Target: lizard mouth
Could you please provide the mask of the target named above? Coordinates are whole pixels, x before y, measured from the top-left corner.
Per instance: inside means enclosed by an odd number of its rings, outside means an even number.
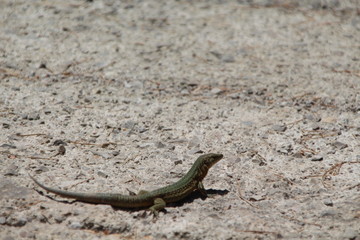
[[[222,159],[223,158],[223,154],[214,154],[214,159],[218,161]]]
[[[214,160],[212,161],[211,166],[212,166],[222,159],[223,158],[223,154],[213,154],[213,156],[212,156]]]

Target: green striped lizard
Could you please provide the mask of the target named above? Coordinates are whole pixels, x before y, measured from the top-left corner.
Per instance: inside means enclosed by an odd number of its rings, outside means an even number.
[[[224,157],[222,154],[209,153],[199,156],[189,171],[178,181],[170,185],[151,191],[141,191],[136,195],[125,195],[114,193],[82,193],[66,191],[45,186],[29,174],[30,178],[39,186],[49,192],[54,193],[63,197],[75,199],[84,202],[100,204],[108,204],[117,207],[129,208],[150,207],[149,210],[153,213],[155,217],[158,215],[158,211],[164,209],[167,203],[176,202],[183,199],[197,189],[203,196],[207,196],[206,191],[204,188],[202,181],[207,174],[209,169],[220,160]]]

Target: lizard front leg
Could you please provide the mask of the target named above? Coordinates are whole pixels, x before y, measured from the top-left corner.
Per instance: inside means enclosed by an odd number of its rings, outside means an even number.
[[[199,181],[198,184],[197,188],[202,196],[205,198],[206,197],[208,197],[208,195],[203,185],[202,181]]]

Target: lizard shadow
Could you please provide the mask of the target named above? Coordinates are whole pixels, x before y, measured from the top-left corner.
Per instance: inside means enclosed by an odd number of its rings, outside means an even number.
[[[205,198],[210,198],[216,195],[220,195],[222,196],[228,194],[229,192],[228,190],[208,189],[207,188],[206,192],[208,196],[204,197],[199,191],[195,191],[193,192],[188,196],[183,199],[176,202],[171,203],[167,203],[165,209],[161,210],[162,211],[166,213],[166,208],[171,207],[178,207],[191,203],[195,200],[200,198],[203,200],[207,199]],[[113,206],[111,207],[115,210],[118,210],[132,212],[149,209],[147,208],[149,207],[131,208],[125,208]]]
[[[172,203],[167,204],[167,207],[177,207],[185,205],[183,204],[188,204],[193,202],[195,200],[201,198],[199,199],[205,200],[205,199],[214,197],[216,195],[220,195],[222,196],[227,194],[230,192],[227,190],[211,189],[207,189],[206,192],[208,196],[203,196],[199,191],[195,191],[185,198],[179,201]]]
[[[208,196],[206,197],[202,195],[199,191],[195,191],[193,192],[188,196],[183,199],[176,202],[166,204],[166,208],[169,207],[177,207],[185,205],[183,204],[188,204],[193,202],[195,200],[200,198],[203,200],[207,199],[205,198],[210,198],[216,195],[220,195],[222,196],[228,194],[229,192],[228,190],[208,189],[207,188],[206,192]],[[44,192],[35,189],[35,191],[39,193],[39,194],[52,200],[58,202],[68,204],[72,204],[76,202],[82,202],[83,204],[83,201],[73,200],[60,200],[43,193]],[[119,207],[115,206],[111,206],[114,210],[118,210],[130,212],[134,212],[142,210],[147,210],[148,208],[149,207],[129,208]],[[96,205],[96,203],[88,203],[88,202],[85,204],[92,204]],[[166,209],[161,210],[166,213]]]

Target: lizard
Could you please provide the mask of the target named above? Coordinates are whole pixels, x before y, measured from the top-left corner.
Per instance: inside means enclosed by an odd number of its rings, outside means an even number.
[[[194,191],[198,190],[202,196],[206,197],[207,194],[202,182],[211,167],[224,157],[222,154],[212,153],[199,156],[188,172],[178,181],[170,185],[151,191],[146,191],[142,190],[136,195],[126,195],[115,193],[87,193],[67,191],[46,186],[41,183],[29,174],[29,177],[40,187],[47,191],[58,195],[67,198],[75,199],[82,202],[101,204],[107,204],[115,207],[128,208],[144,208],[148,207],[155,217],[157,217],[159,211],[165,208],[167,203],[177,202],[183,199]]]

